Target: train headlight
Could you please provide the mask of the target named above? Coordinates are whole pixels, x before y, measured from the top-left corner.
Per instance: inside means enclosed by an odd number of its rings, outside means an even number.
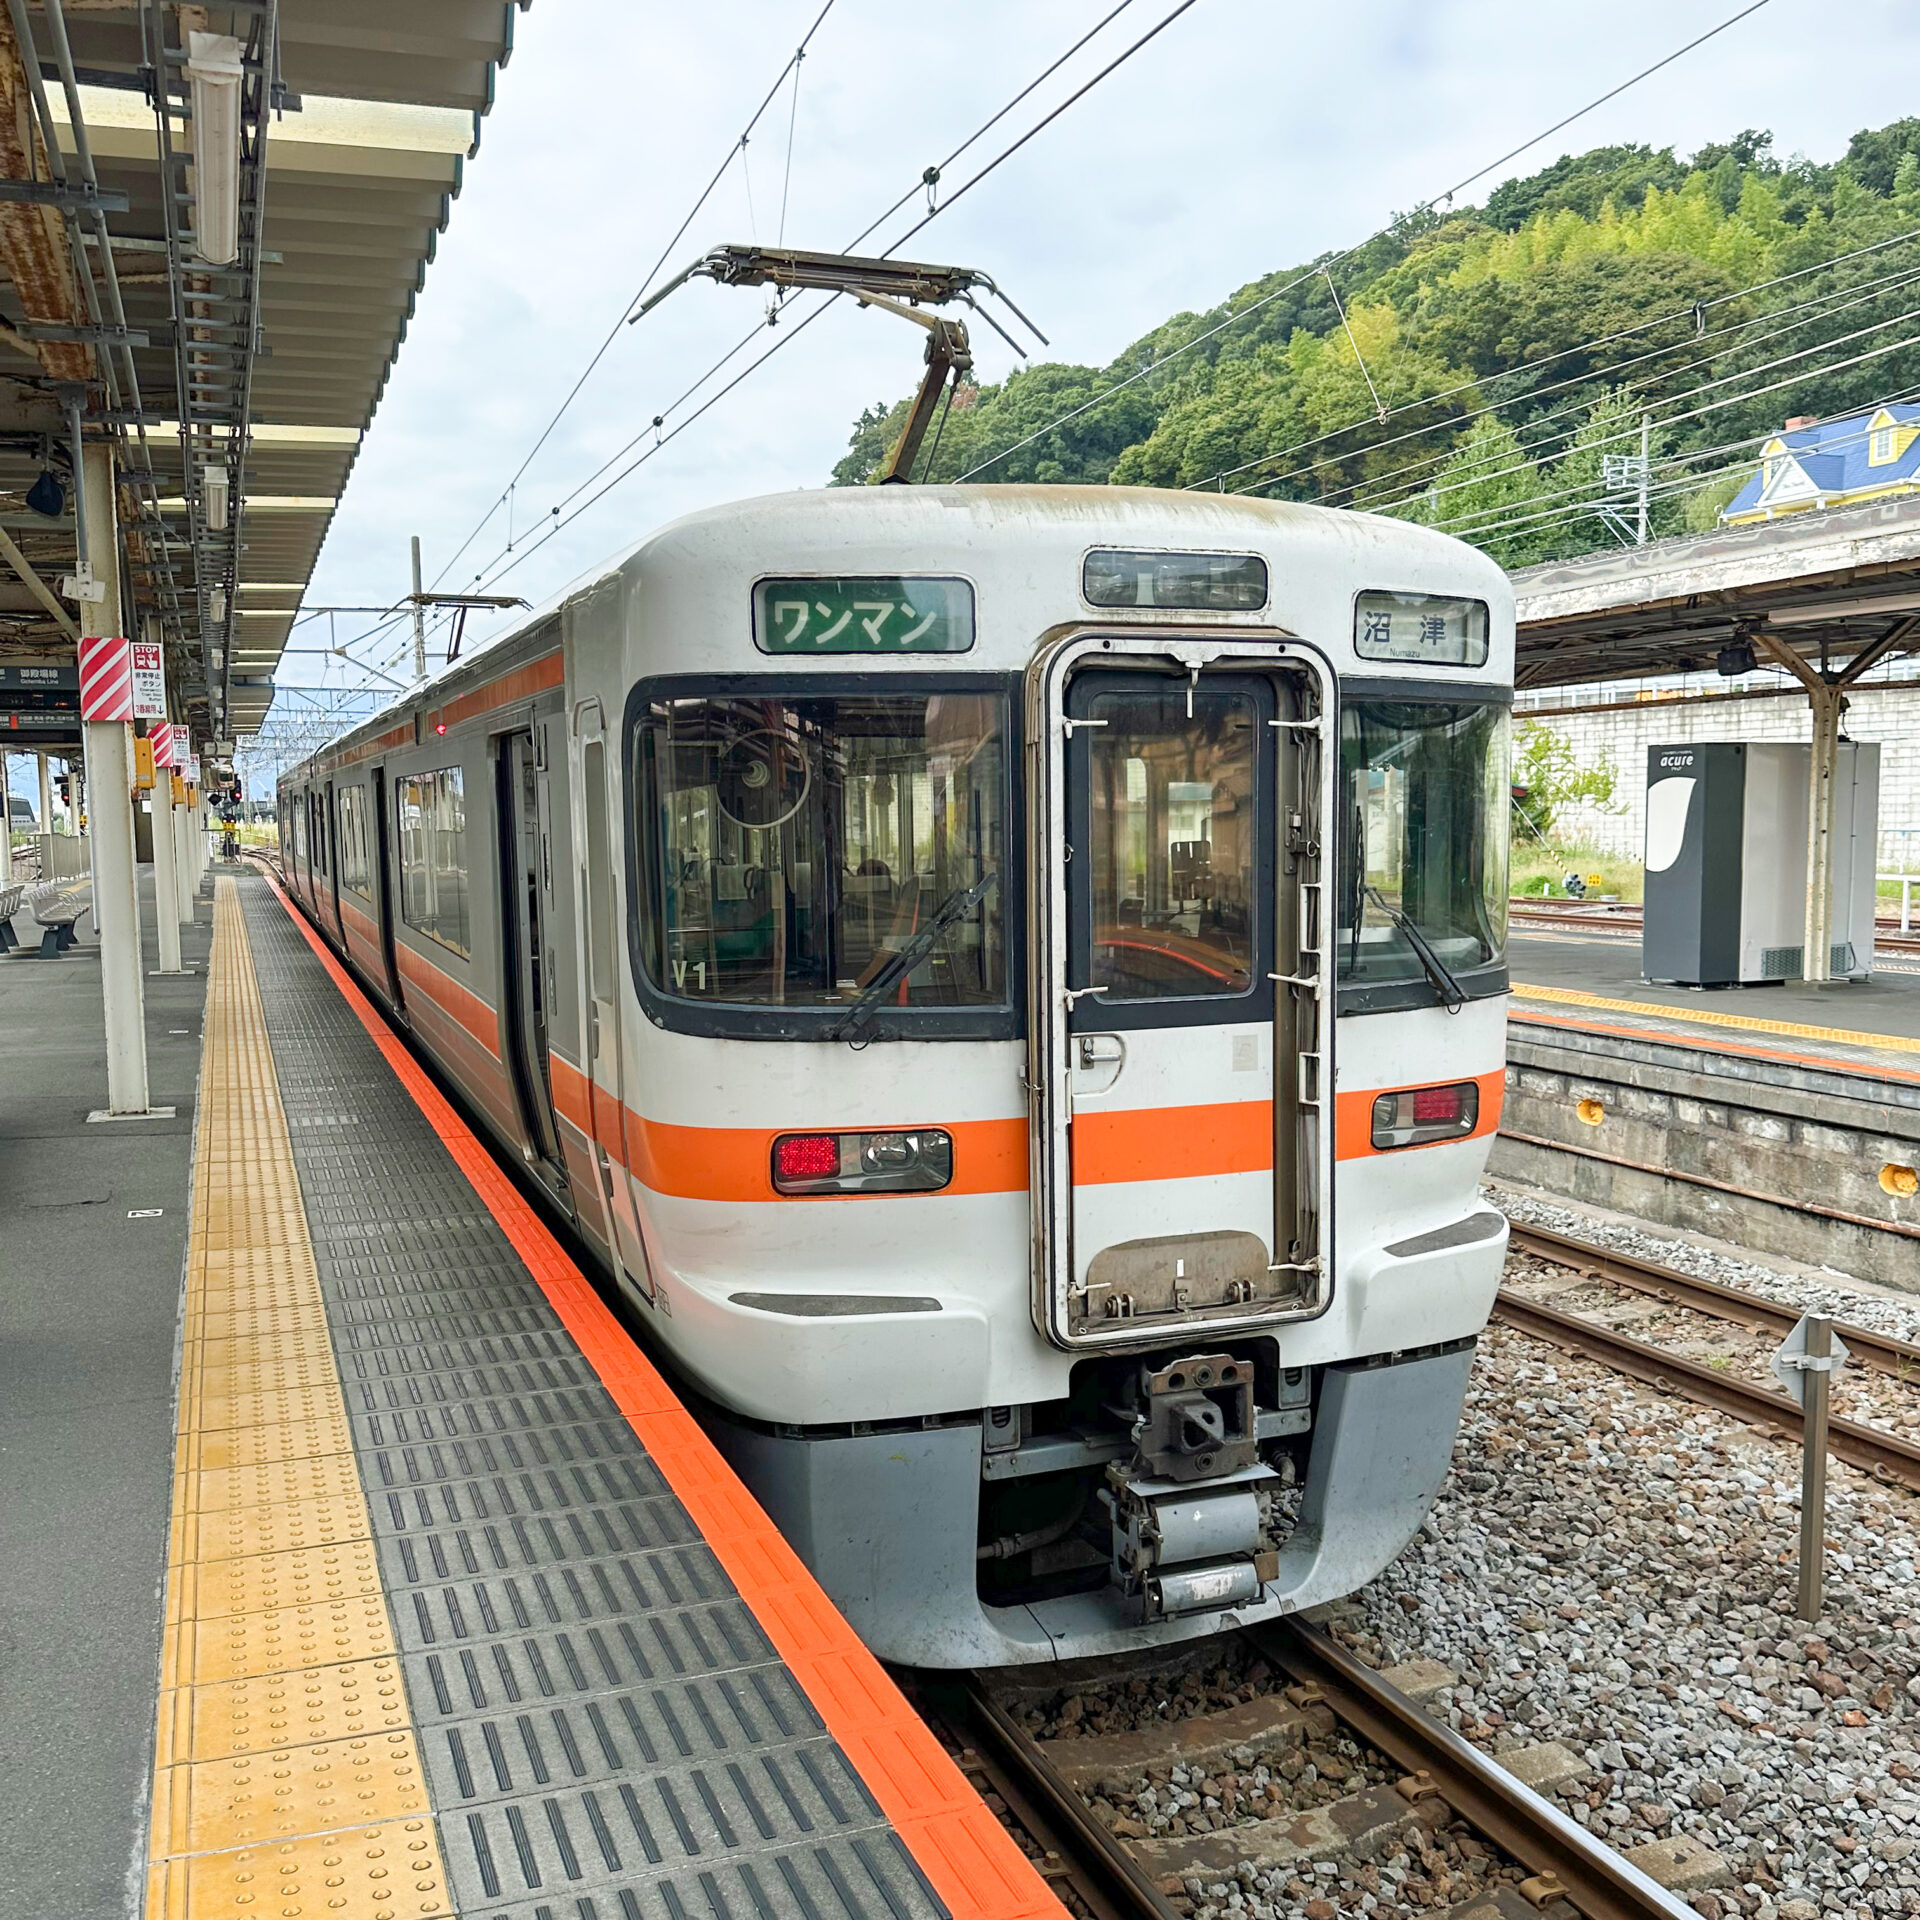
[[[793,1195],[932,1192],[948,1185],[953,1175],[951,1134],[937,1127],[833,1134],[791,1134],[777,1137],[772,1148],[772,1183],[779,1193]]]
[[[1479,1087],[1474,1081],[1381,1094],[1372,1106],[1371,1143],[1376,1150],[1391,1150],[1465,1137],[1475,1131],[1479,1115]]]

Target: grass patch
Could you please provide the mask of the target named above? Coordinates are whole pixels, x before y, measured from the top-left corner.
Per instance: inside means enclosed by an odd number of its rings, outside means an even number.
[[[1566,899],[1565,875],[1578,872],[1587,882],[1587,897],[1616,896],[1621,902],[1639,904],[1643,897],[1643,865],[1639,860],[1612,853],[1603,853],[1585,842],[1548,840],[1513,844],[1510,888],[1513,895]]]

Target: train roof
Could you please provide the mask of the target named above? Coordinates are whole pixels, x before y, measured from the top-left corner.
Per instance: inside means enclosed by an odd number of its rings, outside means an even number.
[[[741,652],[753,583],[772,576],[957,575],[972,580],[979,598],[979,646],[965,655],[886,656],[904,670],[1016,670],[1042,633],[1066,620],[1152,619],[1156,625],[1280,627],[1308,638],[1350,625],[1352,594],[1367,587],[1479,598],[1492,613],[1493,655],[1475,679],[1511,680],[1513,594],[1505,571],[1480,551],[1437,531],[1381,515],[1250,496],[1148,488],[1025,485],[800,489],[715,505],[668,522],[572,581],[454,668],[385,707],[314,756],[325,758],[421,707],[442,707],[528,653],[551,647],[550,629],[559,614],[618,577],[679,641],[686,671],[766,669],[775,662]],[[1085,553],[1109,547],[1260,555],[1269,565],[1272,587],[1269,605],[1252,614],[1091,609],[1078,595]],[[844,655],[831,659],[780,658],[781,668],[847,670],[860,660]]]

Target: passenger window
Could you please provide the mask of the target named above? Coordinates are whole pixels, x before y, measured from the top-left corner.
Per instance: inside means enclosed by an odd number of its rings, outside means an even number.
[[[370,865],[368,854],[367,812],[368,796],[365,788],[347,787],[339,791],[337,801],[339,824],[339,884],[365,897],[371,898]]]
[[[1086,985],[1107,990],[1102,1003],[1246,993],[1252,990],[1256,835],[1256,769],[1261,727],[1252,693],[1199,687],[1191,696],[1183,682],[1164,689],[1099,692],[1088,701],[1087,717],[1093,724],[1088,752],[1091,879],[1091,953]]]
[[[467,868],[462,770],[455,767],[397,779],[395,790],[401,876],[401,915],[411,927],[464,957],[470,954]]]

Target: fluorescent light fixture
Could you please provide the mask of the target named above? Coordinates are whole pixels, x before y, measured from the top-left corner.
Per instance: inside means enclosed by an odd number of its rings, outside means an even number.
[[[211,531],[220,532],[227,529],[229,522],[229,475],[224,467],[210,466],[203,471],[202,486],[205,526]]]
[[[218,625],[224,621],[227,609],[227,597],[225,587],[215,586],[208,591],[208,616],[211,623]]]
[[[196,246],[201,259],[212,265],[231,265],[238,256],[240,120],[244,70],[241,45],[237,37],[199,32],[189,32],[187,70],[191,97]]]
[[[224,650],[218,647],[213,647],[210,651],[210,658],[212,666],[216,669],[223,667],[225,659]]]
[[[1836,598],[1828,602],[1808,602],[1766,609],[1766,617],[1771,625],[1804,625],[1846,618],[1901,614],[1920,610],[1920,594],[1910,592],[1872,597]]]

